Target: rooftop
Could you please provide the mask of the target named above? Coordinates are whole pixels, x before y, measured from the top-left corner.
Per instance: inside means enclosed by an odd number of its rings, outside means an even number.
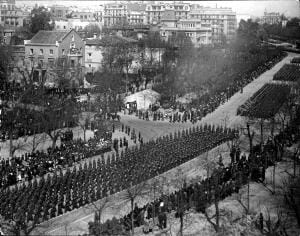
[[[128,11],[145,11],[146,9],[146,4],[129,3],[128,3],[127,6]]]
[[[62,41],[65,36],[70,32],[70,30],[66,31],[47,31],[41,30],[37,33],[36,33],[30,41],[31,44],[51,44],[55,45],[57,41]]]
[[[173,10],[168,10],[164,11],[163,15],[162,13],[161,21],[174,21],[176,20],[175,15],[175,11]]]
[[[104,36],[104,37],[100,39],[101,38],[90,39],[86,40],[86,45],[91,45],[106,46],[110,46],[115,45],[119,43],[136,43],[139,41],[131,38],[130,38],[117,35],[112,35],[110,36]]]

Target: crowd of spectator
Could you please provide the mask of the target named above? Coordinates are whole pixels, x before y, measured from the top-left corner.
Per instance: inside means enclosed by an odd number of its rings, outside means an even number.
[[[73,165],[81,160],[107,152],[111,150],[111,133],[110,138],[104,139],[96,136],[87,140],[85,143],[81,138],[77,139],[73,139],[73,135],[63,142],[59,147],[57,145],[53,151],[50,147],[46,152],[37,150],[37,151],[29,153],[7,160],[2,159],[0,163],[0,188],[4,188],[15,184],[20,181],[27,180],[29,181],[38,176],[42,176],[47,173],[56,171],[63,168]]]

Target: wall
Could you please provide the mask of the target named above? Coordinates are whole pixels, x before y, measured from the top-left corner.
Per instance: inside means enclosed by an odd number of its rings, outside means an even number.
[[[89,72],[94,72],[98,70],[102,67],[102,62],[103,56],[102,54],[103,50],[101,46],[89,45],[85,45],[85,63],[86,73]],[[91,56],[89,56],[89,53],[91,53]]]
[[[46,67],[51,64],[49,64],[49,59],[53,61],[54,61],[57,59],[58,55],[58,47],[54,45],[25,45],[25,63],[28,68],[31,68],[32,66],[37,66],[40,62],[41,60],[43,63],[43,67]],[[40,49],[43,49],[43,55],[40,54]],[[53,54],[51,56],[50,52],[50,48],[51,49],[53,50]],[[31,55],[31,50],[29,49],[33,49],[33,55]],[[33,61],[32,59],[33,57]]]
[[[72,32],[68,34],[60,44],[59,47],[58,55],[59,57],[63,56],[62,50],[64,49],[64,55],[66,55],[70,56],[70,50],[72,46],[72,44],[74,44],[74,48],[78,49],[78,51],[77,55],[71,55],[72,58],[70,59],[75,60],[76,65],[78,63],[82,66],[84,66],[84,52],[85,48],[83,40],[80,37],[75,31],[70,31]],[[74,37],[74,42],[73,39],[73,35]]]

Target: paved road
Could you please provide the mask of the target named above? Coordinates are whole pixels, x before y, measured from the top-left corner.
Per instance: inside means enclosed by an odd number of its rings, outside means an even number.
[[[288,63],[295,54],[289,52],[289,55],[271,69],[260,76],[245,87],[243,93],[238,92],[227,102],[196,124],[197,125],[206,123],[215,124],[226,124],[230,127],[236,127],[244,124],[243,119],[239,116],[236,115],[237,108],[266,83],[271,81],[274,74],[286,63]],[[44,233],[54,235],[73,235],[87,233],[88,229],[88,222],[93,220],[95,208],[95,206],[88,207],[83,207],[74,211],[70,212],[44,223],[39,230],[40,234]],[[191,127],[192,123],[169,123],[166,121],[148,121],[140,120],[134,116],[122,115],[121,120],[123,123],[132,126],[136,131],[140,131],[145,140],[147,140],[158,137],[167,133],[173,132],[176,130]],[[120,216],[129,211],[129,203],[123,200],[124,193],[120,192],[110,197],[110,203],[108,207],[104,212],[103,217],[104,220],[116,216]],[[205,176],[205,172],[202,167],[203,161],[203,155],[180,166],[183,170],[184,176],[190,179],[199,176]],[[178,168],[175,168],[163,174],[169,180],[178,179]],[[209,154],[210,158],[216,157],[219,152],[229,152],[226,149],[226,144],[221,147],[216,148]],[[144,198],[139,200],[139,204],[143,203],[151,199]],[[101,205],[101,200],[95,203],[96,207]],[[225,158],[225,162],[230,160]]]

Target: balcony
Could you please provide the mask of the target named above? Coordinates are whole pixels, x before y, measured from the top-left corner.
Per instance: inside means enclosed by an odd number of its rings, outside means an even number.
[[[68,57],[82,57],[83,56],[81,51],[79,49],[75,48],[71,48],[68,54]]]

